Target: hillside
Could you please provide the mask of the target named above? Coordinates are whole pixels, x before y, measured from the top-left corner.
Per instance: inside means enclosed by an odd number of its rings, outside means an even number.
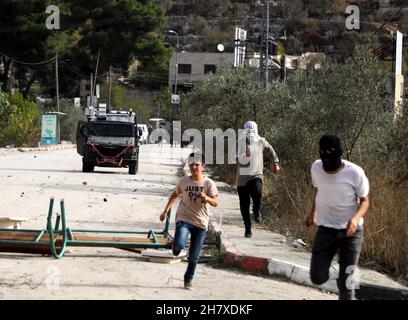
[[[391,30],[400,29],[403,33],[408,33],[408,5],[402,0],[398,1],[386,0],[373,1],[363,0],[350,1],[338,0],[275,0],[276,6],[270,4],[270,34],[277,39],[286,35],[286,40],[282,41],[286,54],[298,54],[308,51],[317,51],[324,52],[341,59],[349,56],[356,44],[368,44],[375,50],[392,37]],[[258,47],[258,37],[260,33],[262,18],[262,7],[258,0],[186,0],[161,0],[160,3],[166,8],[167,28],[178,31],[182,49],[189,51],[202,51],[215,52],[217,43],[223,43],[227,51],[232,51],[234,46],[234,28],[238,26],[248,31],[248,47],[256,51]],[[347,15],[346,8],[351,2],[360,8],[360,30],[347,30],[345,23]],[[382,57],[386,56],[392,51],[384,51]],[[174,40],[170,36],[168,41],[174,44]],[[372,34],[381,27],[381,31]],[[387,22],[382,28],[383,22]]]

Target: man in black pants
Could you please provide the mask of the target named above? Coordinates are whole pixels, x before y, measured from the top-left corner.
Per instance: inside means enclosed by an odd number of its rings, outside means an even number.
[[[358,273],[358,262],[363,242],[363,217],[369,208],[369,182],[362,168],[353,163],[341,159],[342,151],[340,140],[336,135],[324,135],[320,140],[320,155],[321,159],[314,162],[311,169],[312,182],[315,189],[315,197],[312,209],[305,222],[308,227],[314,224],[319,226],[313,245],[310,272],[311,282],[321,285],[329,279],[329,271],[332,260],[337,252],[339,253],[339,275],[337,281],[340,300],[350,300],[354,299],[355,278]]]
[[[270,153],[273,160],[273,171],[276,175],[280,169],[279,164],[279,160],[272,146],[263,138],[258,135],[257,123],[251,121],[247,121],[244,126],[245,131],[239,136],[238,141],[237,155],[238,159],[237,176],[236,183],[239,197],[241,214],[245,225],[245,237],[249,238],[252,237],[250,211],[250,200],[252,197],[253,205],[253,211],[256,223],[261,223],[262,219],[260,212],[261,206],[263,178],[263,155],[264,149]]]

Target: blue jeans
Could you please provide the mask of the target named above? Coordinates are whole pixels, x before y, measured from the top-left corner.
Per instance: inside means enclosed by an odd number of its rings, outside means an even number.
[[[187,242],[189,234],[191,234],[190,242],[190,246],[188,256],[188,266],[186,271],[184,275],[184,280],[189,280],[193,279],[194,274],[199,257],[201,249],[203,245],[206,235],[206,229],[194,226],[190,224],[183,221],[178,221],[176,224],[176,228],[172,248],[173,254],[177,256],[184,248]]]

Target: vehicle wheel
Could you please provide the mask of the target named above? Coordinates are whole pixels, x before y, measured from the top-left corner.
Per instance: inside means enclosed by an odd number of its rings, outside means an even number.
[[[138,171],[138,164],[137,162],[133,162],[129,164],[129,174],[131,175],[135,175]]]
[[[94,165],[92,163],[83,161],[82,171],[85,172],[93,172],[94,170]]]

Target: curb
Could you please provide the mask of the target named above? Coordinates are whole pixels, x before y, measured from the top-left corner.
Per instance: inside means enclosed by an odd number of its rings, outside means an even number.
[[[328,281],[321,285],[316,285],[311,282],[309,272],[309,268],[302,266],[275,259],[252,256],[240,255],[227,250],[223,256],[223,261],[228,265],[246,272],[258,274],[264,274],[282,277],[297,284],[315,288],[333,293],[338,295],[337,281],[336,283],[337,274],[337,270],[333,268],[330,271],[330,277]],[[408,300],[408,290],[375,285],[361,282],[356,290],[356,298],[364,300]]]
[[[224,262],[240,269],[247,272],[258,273],[266,273],[268,269],[268,259],[259,257],[240,256],[234,253],[226,252],[223,257]]]
[[[51,151],[58,150],[71,149],[76,148],[76,145],[61,145],[57,146],[43,147],[25,148],[18,148],[17,151],[22,152],[41,151]]]
[[[289,263],[275,259],[240,255],[227,251],[223,258],[225,263],[246,272],[270,275],[282,277],[290,281],[298,284],[316,288],[338,294],[336,282],[332,277],[323,285],[315,285],[310,281],[309,274],[309,268]]]

